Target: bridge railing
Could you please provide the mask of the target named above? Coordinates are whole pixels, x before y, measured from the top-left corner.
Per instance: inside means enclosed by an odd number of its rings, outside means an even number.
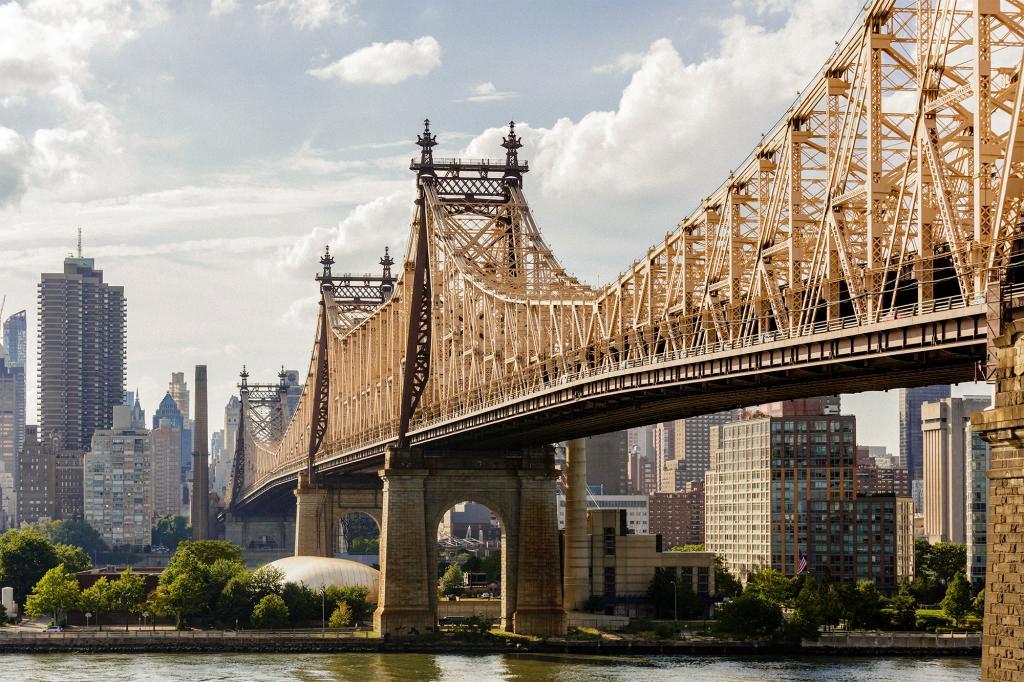
[[[729,351],[808,337],[851,328],[867,326],[854,314],[840,318],[807,324],[795,329],[752,334],[737,338],[721,340],[698,347],[670,350],[641,357],[606,363],[591,367],[584,363],[577,370],[561,371],[554,377],[541,380],[525,381],[524,387],[499,392],[497,383],[486,393],[482,389],[450,398],[444,405],[422,406],[419,420],[414,423],[414,429],[426,428],[455,418],[459,415],[516,401],[528,395],[558,387],[565,387],[603,375],[658,364],[706,356]],[[958,295],[895,307],[878,318],[878,324],[900,320],[966,307],[968,303],[963,296]],[[1003,296],[1024,294],[1024,284],[1005,292]]]
[[[537,392],[586,382],[599,376],[652,365],[702,357],[732,350],[744,349],[866,326],[855,314],[840,318],[807,324],[795,329],[752,334],[737,338],[721,340],[695,348],[677,349],[590,367],[585,362],[576,370],[562,371],[553,377],[541,380],[535,376],[532,381],[524,378],[523,387],[499,392],[497,385],[450,398],[443,406],[423,405],[413,428],[417,430],[430,427],[472,412],[487,409],[519,400]],[[393,441],[397,436],[396,425],[385,424],[343,439],[332,440],[324,444],[324,452],[349,454],[339,457],[331,455],[332,462],[358,456],[360,452]],[[980,300],[968,302],[961,294],[937,299],[895,307],[878,318],[879,324],[937,313],[984,303]],[[302,458],[285,462],[249,486],[249,490],[254,490],[304,464]],[[1024,283],[1003,288],[1003,299],[1024,296]]]

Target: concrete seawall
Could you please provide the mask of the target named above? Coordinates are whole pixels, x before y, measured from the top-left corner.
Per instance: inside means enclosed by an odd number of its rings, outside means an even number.
[[[158,630],[48,633],[0,632],[0,653],[40,653],[63,652],[124,653],[251,652],[255,653],[444,652],[510,653],[515,652],[627,655],[634,654],[747,656],[814,655],[917,656],[924,655],[979,656],[981,649],[981,635],[930,635],[922,633],[826,633],[819,642],[804,642],[802,646],[755,641],[733,641],[703,638],[680,641],[615,640],[576,640],[551,638],[543,641],[489,639],[469,641],[447,637],[433,639],[389,641],[367,636],[366,632],[305,630],[271,631],[186,631]]]

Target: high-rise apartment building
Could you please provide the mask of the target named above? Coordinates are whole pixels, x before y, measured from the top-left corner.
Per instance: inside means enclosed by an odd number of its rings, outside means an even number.
[[[167,393],[173,399],[178,410],[182,417],[183,424],[188,424],[190,417],[190,392],[184,377],[184,372],[172,372]]]
[[[74,520],[83,518],[83,483],[82,452],[75,450],[61,449],[58,435],[54,434],[47,438],[40,438],[37,425],[28,425],[26,429],[26,440],[17,460],[14,477],[17,509],[16,520],[19,525],[35,523],[41,520]]]
[[[968,540],[966,531],[968,490],[967,470],[971,446],[970,417],[972,413],[985,409],[992,403],[986,396],[970,396],[965,398],[954,397],[921,404],[921,419],[923,458],[923,496],[925,533],[930,542],[951,542],[963,544]]]
[[[232,395],[226,405],[224,411],[225,426],[224,431],[224,451],[217,475],[219,484],[225,493],[231,475],[239,430],[241,414],[241,402],[237,396]]]
[[[799,414],[779,417],[757,417],[728,424],[712,432],[712,467],[705,478],[706,549],[721,555],[742,579],[759,569],[770,568],[795,576],[803,559],[811,573],[826,573],[842,583],[871,578],[883,593],[895,591],[899,580],[913,576],[913,517],[911,500],[903,496],[856,496],[856,424],[853,416]]]
[[[677,420],[663,425],[666,430],[671,429],[672,433],[671,437],[665,440],[666,446],[671,443],[671,451],[666,449],[658,475],[660,492],[672,492],[683,490],[688,481],[703,481],[705,472],[710,468],[710,430],[735,420],[739,414],[735,409],[722,412],[703,415]]]
[[[628,473],[630,493],[646,495],[657,491],[657,480],[656,460],[653,452],[653,448],[641,449],[639,445],[633,445],[630,450],[628,461]]]
[[[27,331],[26,312],[22,310],[8,317],[3,324],[3,345],[7,355],[7,367],[17,375],[15,391],[15,433],[16,451],[20,449],[25,437],[26,417],[26,386],[27,376],[26,343]],[[20,367],[20,373],[14,370]]]
[[[921,405],[925,402],[935,401],[950,398],[950,385],[933,385],[933,386],[899,389],[899,438],[900,456],[908,471],[910,481],[923,480],[923,459],[921,417]]]
[[[157,427],[150,431],[149,437],[152,454],[153,494],[154,513],[156,517],[180,514],[182,505],[182,485],[180,477],[181,445],[181,432],[167,421],[162,421]]]
[[[24,440],[25,426],[25,381],[24,366],[10,363],[0,346],[0,474],[14,472],[16,458],[21,449]],[[0,487],[4,482],[0,481]]]
[[[870,495],[887,495],[910,496],[910,484],[907,470],[903,467],[895,465],[898,458],[889,457],[883,447],[872,455],[871,446],[857,446],[857,489],[859,494]]]
[[[968,424],[965,428],[965,442],[969,443],[966,480],[967,509],[966,528],[967,553],[968,559],[967,578],[977,590],[983,588],[985,583],[987,555],[987,505],[989,489],[988,471],[991,465],[991,451],[989,446]]]
[[[629,492],[628,475],[628,448],[626,431],[619,431],[586,438],[587,460],[587,482],[589,486],[599,487],[604,495],[624,495]]]
[[[148,431],[131,429],[131,415],[128,406],[119,405],[114,408],[113,428],[97,430],[92,437],[91,449],[84,457],[85,482],[84,487],[85,520],[113,547],[150,545],[154,509],[153,462]]]
[[[58,434],[64,449],[83,450],[88,447],[94,430],[109,428],[112,422],[112,408],[122,402],[124,392],[126,341],[126,305],[123,288],[104,283],[102,271],[95,269],[94,260],[80,256],[65,258],[63,273],[42,273],[39,289],[39,349],[38,358],[40,430],[42,434]]]
[[[299,401],[303,387],[300,374],[298,370],[282,370],[283,374],[283,381],[286,388],[286,402],[288,410],[287,416],[289,420],[294,413]]]
[[[687,481],[683,490],[675,492],[656,492],[650,495],[649,508],[650,533],[662,536],[662,546],[668,548],[691,544],[703,544],[705,537],[704,527],[705,513],[704,500],[705,482]]]
[[[57,438],[40,440],[37,426],[29,424],[26,428],[26,438],[21,452],[18,457],[15,475],[15,482],[17,497],[17,507],[16,522],[20,524],[30,524],[55,518],[54,498],[56,470],[55,461],[59,446]]]
[[[220,429],[211,434],[210,455],[210,464],[211,492],[217,494],[222,501],[224,498],[224,491],[226,484],[226,479],[223,475],[226,470],[224,459],[224,430]]]
[[[10,364],[25,367],[27,363],[27,325],[26,310],[21,310],[8,317],[3,324],[3,344],[8,353]]]

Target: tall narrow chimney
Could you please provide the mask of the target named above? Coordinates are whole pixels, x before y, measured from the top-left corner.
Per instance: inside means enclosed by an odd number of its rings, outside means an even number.
[[[208,457],[208,419],[207,396],[207,366],[198,364],[195,369],[195,395],[193,449],[193,486],[191,500],[191,516],[192,536],[194,540],[210,539],[209,526],[209,480]]]

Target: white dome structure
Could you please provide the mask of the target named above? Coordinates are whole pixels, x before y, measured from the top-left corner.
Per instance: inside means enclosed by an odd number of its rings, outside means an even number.
[[[344,559],[312,556],[291,556],[273,561],[269,565],[284,571],[284,582],[292,582],[302,584],[314,590],[319,590],[322,586],[353,587],[365,587],[368,591],[368,599],[372,604],[378,600],[379,578],[379,571],[362,563]]]

